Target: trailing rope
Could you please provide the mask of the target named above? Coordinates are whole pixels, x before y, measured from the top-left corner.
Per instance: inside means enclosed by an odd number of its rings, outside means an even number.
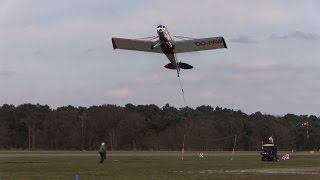
[[[182,146],[181,159],[184,160],[184,150],[186,138],[186,127],[187,129],[186,125],[187,117],[183,117],[186,119],[184,119],[185,123],[185,130],[183,140]],[[183,100],[186,108],[187,107],[188,107],[185,97],[184,93],[184,89],[182,84],[180,76],[178,76],[180,86],[182,94]]]
[[[184,101],[185,107],[187,107],[188,106],[185,98],[183,85],[182,84],[180,76],[178,77],[179,81],[181,90],[183,99]]]

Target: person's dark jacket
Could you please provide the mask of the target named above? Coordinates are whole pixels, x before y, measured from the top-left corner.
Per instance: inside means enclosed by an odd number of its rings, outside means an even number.
[[[106,149],[105,145],[101,145],[99,149],[99,153],[107,154],[106,153]]]

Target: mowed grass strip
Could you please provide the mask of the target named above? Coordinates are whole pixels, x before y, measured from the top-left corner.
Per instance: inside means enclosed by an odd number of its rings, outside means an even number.
[[[277,162],[262,162],[259,153],[239,154],[237,153],[231,161],[231,154],[227,153],[220,154],[212,152],[208,153],[204,152],[205,158],[199,158],[196,152],[189,152],[185,154],[183,162],[181,159],[181,154],[176,152],[169,153],[155,152],[144,152],[140,153],[134,152],[112,152],[104,164],[99,164],[99,155],[94,153],[88,154],[86,157],[85,153],[74,154],[62,153],[57,157],[55,152],[50,157],[50,153],[39,156],[24,156],[20,153],[17,157],[13,155],[0,157],[0,177],[5,180],[12,179],[75,179],[76,175],[81,179],[231,179],[282,179],[320,179],[320,160],[318,154],[312,155],[291,155],[290,160]]]

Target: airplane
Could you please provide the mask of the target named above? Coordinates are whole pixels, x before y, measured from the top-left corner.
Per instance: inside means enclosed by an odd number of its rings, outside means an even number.
[[[163,25],[159,25],[157,28],[157,32],[158,36],[150,37],[154,39],[157,38],[157,40],[155,41],[151,39],[146,41],[146,38],[136,39],[132,39],[120,38],[112,37],[113,50],[120,49],[140,51],[156,53],[164,53],[170,62],[166,65],[164,67],[168,69],[173,69],[177,70],[177,75],[179,78],[180,69],[191,69],[194,67],[184,62],[178,62],[176,55],[176,53],[182,53],[187,52],[208,50],[222,48],[227,48],[225,41],[223,37],[214,37],[198,39],[191,39],[176,41],[172,38],[167,28]],[[181,37],[185,39],[185,37],[179,36],[173,36],[178,38]]]

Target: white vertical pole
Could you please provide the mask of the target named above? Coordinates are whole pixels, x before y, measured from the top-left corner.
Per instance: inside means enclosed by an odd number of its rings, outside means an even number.
[[[184,160],[184,152],[185,138],[185,133],[184,135],[183,143],[182,152],[182,160]]]
[[[234,154],[236,143],[237,135],[235,135],[235,137],[233,149],[231,160],[233,160]]]
[[[186,131],[186,116],[185,119],[185,128],[184,132],[185,130],[184,135],[183,141],[182,152],[182,160],[184,160],[184,149],[185,145]]]

